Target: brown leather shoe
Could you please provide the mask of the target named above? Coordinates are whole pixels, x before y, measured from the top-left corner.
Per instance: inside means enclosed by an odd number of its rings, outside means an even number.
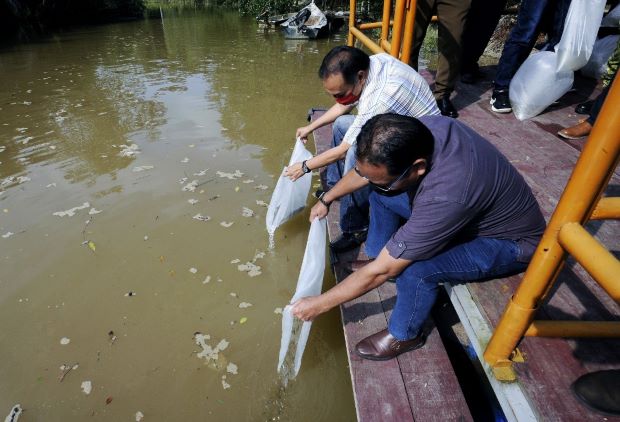
[[[390,334],[388,330],[384,330],[367,337],[359,342],[356,346],[356,353],[361,357],[365,359],[381,361],[391,359],[403,353],[422,347],[425,342],[425,336],[421,334],[412,339],[404,341],[400,341]]]
[[[566,139],[570,139],[574,140],[582,138],[589,135],[592,129],[592,125],[586,120],[576,125],[565,129],[560,130],[558,133],[559,136]]]

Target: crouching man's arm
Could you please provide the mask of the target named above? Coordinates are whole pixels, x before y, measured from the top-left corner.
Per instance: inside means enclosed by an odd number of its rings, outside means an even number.
[[[292,314],[301,320],[308,321],[312,320],[321,314],[328,311],[334,307],[360,296],[372,289],[381,285],[387,280],[400,274],[412,261],[392,258],[389,254],[385,247],[376,259],[350,275],[344,280],[326,292],[318,296],[303,297],[292,304]]]

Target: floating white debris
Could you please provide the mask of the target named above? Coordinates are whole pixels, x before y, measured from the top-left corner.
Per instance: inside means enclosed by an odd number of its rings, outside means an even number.
[[[253,183],[255,181],[252,179],[246,179],[241,182],[245,184]]]
[[[199,358],[204,358],[208,361],[212,360],[217,361],[219,357],[219,352],[224,350],[229,346],[229,342],[223,339],[213,348],[206,342],[212,338],[208,334],[196,333],[194,337],[196,344],[200,346],[204,350],[196,355]]]
[[[140,152],[139,148],[137,144],[132,144],[128,145],[120,145],[121,150],[119,154],[120,157],[132,157],[140,153]]]
[[[54,183],[51,183],[47,185],[46,184],[46,188],[56,187],[57,186],[56,182],[52,182]]]
[[[91,393],[92,389],[92,385],[91,381],[86,380],[88,381],[83,381],[81,384],[81,388],[84,394],[88,395]]]
[[[151,165],[144,165],[142,166],[137,166],[132,169],[133,172],[140,172],[153,169],[155,167]]]
[[[243,176],[244,174],[239,170],[235,170],[235,172],[233,173],[229,173],[225,172],[217,171],[217,175],[222,178],[227,178],[233,180],[237,179]]]
[[[242,264],[238,265],[238,270],[243,272],[247,272],[250,277],[254,277],[260,275],[261,273],[261,267],[254,264],[255,263],[249,262],[244,263],[246,264]]]
[[[211,280],[211,276],[206,276],[206,277],[203,281],[202,283],[205,284],[209,283]]]
[[[240,262],[240,259],[234,259],[230,261],[231,264],[235,264]]]
[[[123,296],[128,297],[132,297],[137,295],[137,293],[133,291],[130,291],[128,292]]]
[[[258,251],[255,255],[254,257],[254,261],[261,259],[265,257],[266,253],[262,251]]]
[[[144,415],[141,411],[137,411],[135,415],[135,420],[136,422],[140,422],[143,419]]]
[[[77,206],[70,209],[64,211],[54,212],[53,215],[61,217],[67,216],[71,217],[75,215],[76,211],[81,210],[87,208],[91,207],[90,206],[89,202],[84,202],[81,206]]]
[[[179,184],[183,184],[189,180],[187,177],[184,177],[178,180]]]
[[[232,227],[231,226],[235,223],[233,222],[229,222],[223,221],[219,223],[221,224],[220,225],[226,228]]]
[[[256,200],[256,204],[260,206],[267,207],[270,205],[264,201],[260,200]]]
[[[6,416],[5,421],[6,422],[17,422],[23,411],[20,404],[15,404],[12,408],[8,415]]]
[[[51,145],[50,144],[49,149],[54,150],[58,147]]]
[[[70,339],[66,337],[62,337],[64,338],[61,338],[60,343],[62,345],[66,345],[70,343]]]
[[[189,161],[189,159],[190,158],[186,157],[182,159],[181,162],[182,163],[188,163]]]
[[[193,180],[193,181],[189,183],[182,188],[182,191],[185,191],[194,192],[198,184],[198,180]]]
[[[255,187],[255,189],[261,190],[265,190],[269,188],[268,186],[260,184]]]
[[[235,364],[231,362],[227,365],[226,371],[227,369],[227,372],[235,375],[238,374],[238,366]]]
[[[224,390],[228,389],[232,386],[226,382],[226,375],[223,375],[222,378],[222,385]]]
[[[199,271],[195,268],[193,267],[192,266],[189,270],[190,273],[195,274]]]
[[[32,180],[29,177],[25,176],[18,176],[16,180],[18,184],[21,184],[27,182]]]
[[[277,314],[282,314],[283,310],[281,307],[278,307],[274,309],[274,313]]]
[[[242,309],[243,309],[253,306],[251,303],[246,302],[242,302],[237,306]]]
[[[29,129],[27,128],[23,127],[25,128],[16,128],[16,132],[17,131],[21,133],[25,133],[24,132]]]
[[[143,237],[144,241],[146,241],[150,238],[146,235]]]
[[[245,207],[243,207],[242,212],[242,216],[245,217],[250,217],[254,216],[255,213],[254,212],[252,209]]]
[[[232,293],[229,293],[229,295],[236,298],[237,296],[238,298],[238,294],[234,292],[230,292]]]
[[[194,215],[192,218],[196,220],[205,222],[210,220],[212,218],[209,216],[204,216],[199,213],[199,214]]]
[[[207,169],[203,169],[205,170],[202,170],[196,173],[193,173],[194,176],[203,176],[207,174],[205,173],[209,170]]]
[[[191,198],[192,199],[188,199],[187,202],[192,205],[194,205],[198,203],[199,201],[197,199]]]
[[[2,152],[6,150],[6,147],[4,146],[0,146],[0,152]]]
[[[10,237],[14,235],[14,233],[9,231],[1,236],[3,237],[1,238],[5,238],[5,239]]]
[[[91,208],[89,211],[89,215],[93,215],[98,214],[102,212],[102,210],[98,210],[94,208]]]

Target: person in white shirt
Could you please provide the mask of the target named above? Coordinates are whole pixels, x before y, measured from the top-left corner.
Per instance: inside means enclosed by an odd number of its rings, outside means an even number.
[[[354,148],[357,136],[365,122],[376,115],[386,113],[394,113],[414,117],[440,114],[437,104],[427,83],[413,68],[385,53],[369,56],[360,49],[346,46],[337,46],[325,56],[318,72],[324,88],[337,102],[319,118],[308,125],[297,129],[296,136],[305,141],[310,133],[319,128],[333,122],[333,148],[306,161],[294,164],[285,169],[285,175],[294,180],[313,170],[329,165],[327,172],[327,183],[329,188],[333,187],[343,176],[353,168],[354,160]],[[368,199],[369,189],[365,187],[340,199],[340,224],[343,237],[330,245],[336,251],[343,251],[359,245],[364,241],[368,225]],[[358,112],[356,116],[349,114],[357,105]]]

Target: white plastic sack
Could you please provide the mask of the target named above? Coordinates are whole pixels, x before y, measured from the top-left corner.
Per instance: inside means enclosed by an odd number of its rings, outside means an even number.
[[[620,39],[620,35],[610,35],[600,39],[595,42],[592,54],[588,63],[579,71],[585,76],[595,79],[600,79],[603,74],[607,71],[607,63],[614,51]]]
[[[521,121],[536,116],[561,97],[571,88],[574,78],[573,71],[561,72],[556,72],[556,53],[548,51],[542,51],[529,56],[516,73],[511,81],[509,89],[510,100],[515,116]]]
[[[266,220],[267,231],[271,236],[275,232],[276,228],[285,222],[306,206],[307,197],[311,186],[312,173],[307,173],[295,181],[292,181],[281,173],[275,188],[267,211]],[[305,147],[301,140],[297,139],[289,164],[289,166],[295,163],[310,159],[312,155]]]
[[[575,71],[586,65],[590,57],[604,11],[606,0],[572,0],[569,9],[565,22],[561,40],[555,47],[558,56],[557,65],[558,72]]]
[[[326,228],[326,220],[315,218],[311,224],[305,252],[295,293],[291,300],[291,304],[302,297],[319,295],[321,292],[325,266]],[[303,354],[309,334],[312,322],[308,321],[303,322],[301,329],[294,333],[294,326],[295,318],[292,314],[290,305],[283,310],[281,347],[279,354],[278,369],[279,374],[285,366],[285,360],[292,338],[296,337],[296,346],[292,369],[287,367],[284,373],[286,379],[295,377],[299,371]]]

